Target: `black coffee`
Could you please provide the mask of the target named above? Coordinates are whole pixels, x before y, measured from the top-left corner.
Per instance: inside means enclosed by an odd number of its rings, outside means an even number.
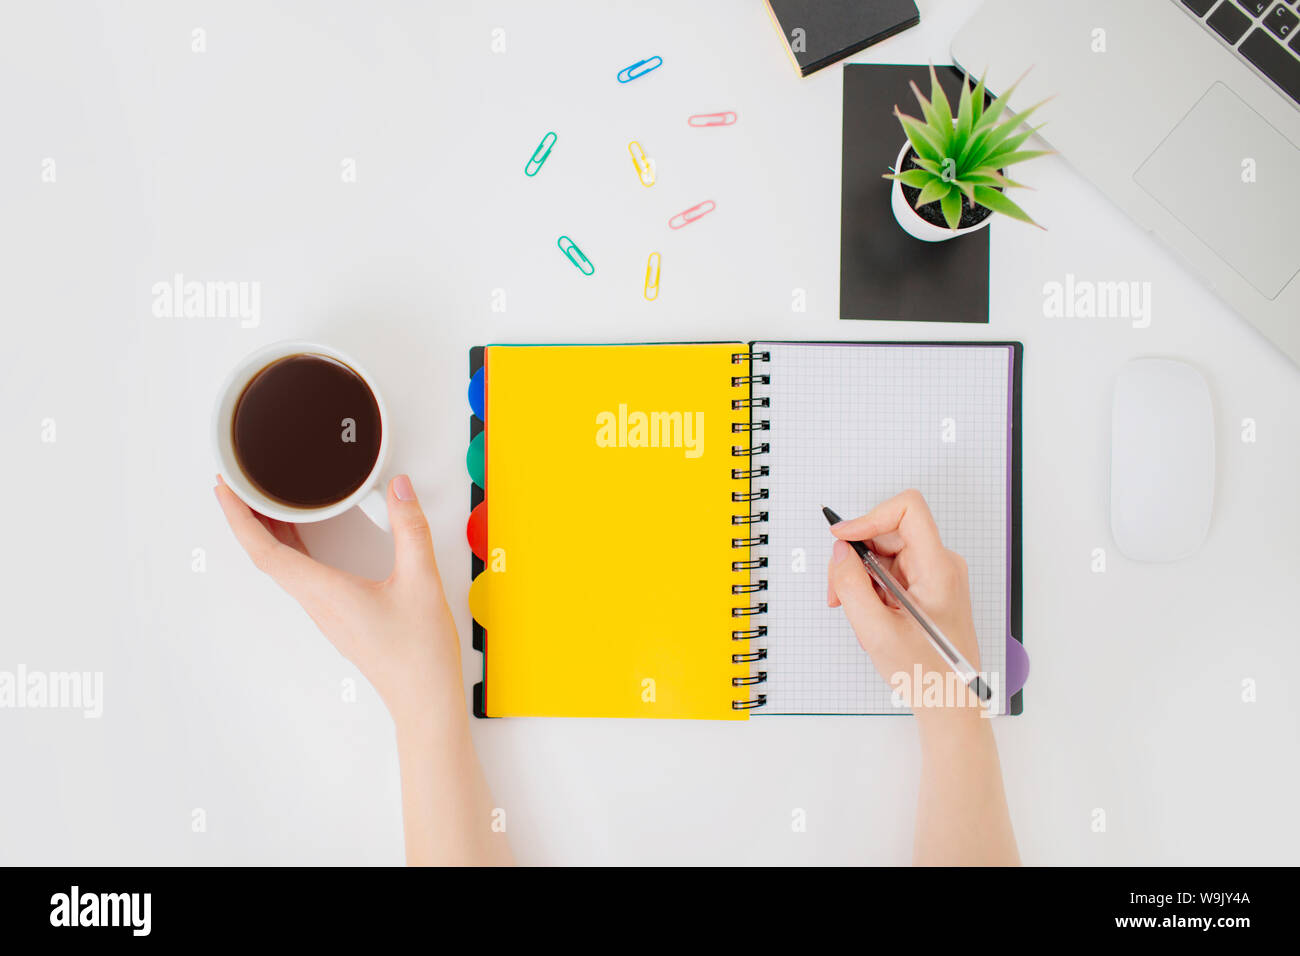
[[[343,500],[359,488],[372,471],[378,456],[383,432],[377,400],[364,380],[346,364],[319,354],[300,354],[279,359],[259,371],[244,389],[235,406],[232,429],[235,457],[242,471],[260,491],[272,499],[296,507],[321,507]]]

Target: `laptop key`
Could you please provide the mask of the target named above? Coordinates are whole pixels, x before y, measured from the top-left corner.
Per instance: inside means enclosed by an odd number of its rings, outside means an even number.
[[[1296,25],[1300,21],[1300,17],[1279,2],[1268,14],[1263,22],[1272,33],[1284,41],[1290,37]]]
[[[1191,10],[1199,17],[1204,17],[1217,0],[1182,0],[1183,4]]]
[[[1210,16],[1207,22],[1211,28],[1230,44],[1235,44],[1251,25],[1252,21],[1245,13],[1230,0],[1224,0]]]
[[[1250,15],[1257,18],[1263,15],[1264,11],[1268,8],[1269,4],[1273,0],[1237,0],[1237,3]]]
[[[1293,99],[1300,103],[1300,60],[1293,56],[1264,30],[1257,27],[1238,49],[1240,53]]]

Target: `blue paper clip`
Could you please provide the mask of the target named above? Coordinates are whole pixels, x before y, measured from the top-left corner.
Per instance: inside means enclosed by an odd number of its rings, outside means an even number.
[[[626,83],[645,75],[661,66],[663,62],[663,58],[657,55],[633,64],[618,73],[617,78],[619,83]]]
[[[526,165],[525,170],[526,176],[533,177],[538,173],[549,156],[558,138],[556,133],[552,131],[545,134]]]
[[[571,263],[587,276],[594,274],[594,266],[577,245],[568,237],[562,235],[557,241],[557,245]]]

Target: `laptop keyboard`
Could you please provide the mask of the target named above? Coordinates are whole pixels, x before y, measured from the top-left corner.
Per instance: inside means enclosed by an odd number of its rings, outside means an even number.
[[[1174,0],[1193,14],[1201,24],[1283,92],[1296,104],[1300,106],[1300,28],[1300,0]]]

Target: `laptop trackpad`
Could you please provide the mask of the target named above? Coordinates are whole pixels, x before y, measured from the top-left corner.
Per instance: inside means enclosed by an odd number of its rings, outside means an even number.
[[[1300,191],[1295,180],[1300,167],[1300,150],[1223,84],[1216,82],[1134,175],[1136,182],[1267,298],[1274,299],[1300,269],[1300,255],[1294,240],[1300,217]]]

